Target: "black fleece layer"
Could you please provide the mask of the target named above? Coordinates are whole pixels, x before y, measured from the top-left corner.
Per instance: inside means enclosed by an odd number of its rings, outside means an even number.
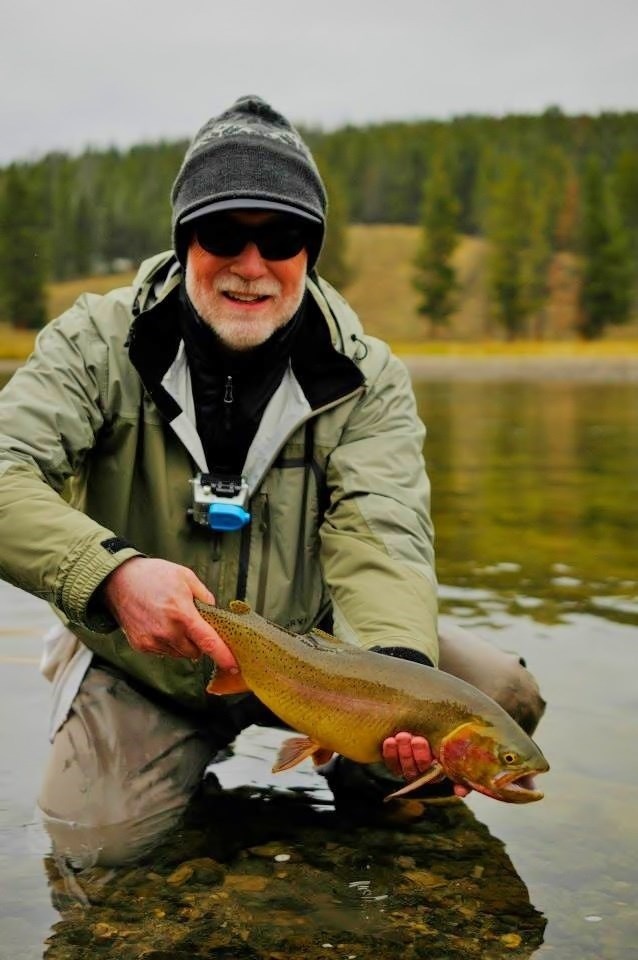
[[[299,309],[287,325],[274,333],[264,344],[245,352],[230,351],[198,316],[182,285],[179,300],[180,327],[191,372],[198,433],[201,437],[210,471],[228,475],[240,474],[266,405],[279,385],[289,363],[312,409],[318,409],[361,387],[363,380],[361,372],[351,360],[332,346],[328,327],[316,303],[307,292]]]
[[[279,385],[289,362],[293,345],[304,323],[305,308],[303,304],[289,322],[275,333],[263,344],[251,350],[239,352],[229,350],[200,318],[182,286],[180,297],[180,324],[191,375],[198,432],[201,438],[210,472],[223,475],[241,475],[247,452],[254,437],[266,405]]]

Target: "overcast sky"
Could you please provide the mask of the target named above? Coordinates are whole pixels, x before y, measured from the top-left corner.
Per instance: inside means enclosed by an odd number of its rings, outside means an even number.
[[[206,118],[221,111],[240,95],[257,92],[294,121],[331,128],[346,123],[451,116],[468,113],[539,112],[553,104],[570,113],[638,109],[638,0],[335,0],[93,0],[3,0],[0,22],[0,163],[33,158],[55,149],[74,152],[89,146],[127,146],[137,142],[190,137]]]

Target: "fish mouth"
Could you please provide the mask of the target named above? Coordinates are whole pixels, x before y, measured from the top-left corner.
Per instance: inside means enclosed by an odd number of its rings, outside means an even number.
[[[506,772],[494,778],[493,783],[493,795],[499,799],[515,803],[524,803],[539,800],[544,797],[544,793],[536,788],[533,776],[546,771],[540,769],[532,771]]]

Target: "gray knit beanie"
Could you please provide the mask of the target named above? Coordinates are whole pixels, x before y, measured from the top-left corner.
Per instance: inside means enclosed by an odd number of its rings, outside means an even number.
[[[193,222],[199,217],[229,209],[262,209],[292,213],[307,220],[309,225],[308,269],[315,264],[323,241],[327,203],[325,187],[310,151],[290,122],[258,96],[243,96],[219,116],[211,118],[196,134],[189,147],[172,189],[172,223],[174,248],[180,261],[184,263]]]

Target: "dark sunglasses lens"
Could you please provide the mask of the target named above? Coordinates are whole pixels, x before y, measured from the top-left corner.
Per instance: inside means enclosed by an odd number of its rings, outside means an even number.
[[[197,227],[197,239],[201,247],[210,254],[221,257],[231,257],[238,256],[247,244],[249,239],[243,226],[226,219],[222,221],[206,221]]]
[[[281,222],[252,225],[239,223],[228,218],[221,218],[206,220],[197,226],[197,239],[201,247],[214,256],[225,257],[237,257],[249,242],[255,242],[263,258],[269,260],[284,260],[295,256],[305,247],[307,237],[303,228],[294,223]]]
[[[270,228],[265,225],[254,237],[263,259],[282,260],[294,257],[304,248],[306,241],[304,230],[294,225],[274,225]]]

